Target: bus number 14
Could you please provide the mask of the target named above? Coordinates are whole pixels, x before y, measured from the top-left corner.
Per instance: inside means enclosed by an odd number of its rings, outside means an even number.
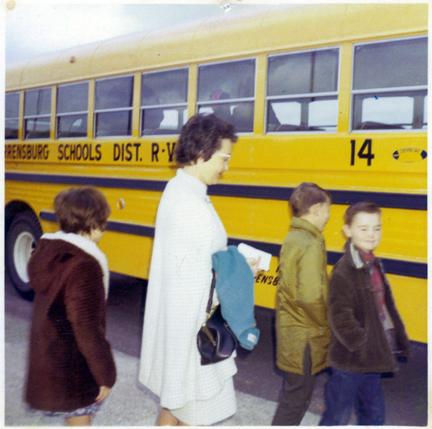
[[[350,164],[351,166],[355,165],[356,157],[357,157],[361,159],[367,159],[367,166],[371,166],[372,161],[375,157],[375,156],[372,151],[372,139],[365,139],[363,143],[357,153],[356,152],[356,140],[351,140],[351,160]]]

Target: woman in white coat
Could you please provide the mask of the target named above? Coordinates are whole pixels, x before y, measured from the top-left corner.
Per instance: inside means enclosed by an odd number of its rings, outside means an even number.
[[[237,371],[233,356],[216,364],[202,366],[196,343],[197,332],[206,318],[206,305],[209,297],[212,275],[212,254],[227,247],[227,234],[207,194],[207,186],[217,183],[221,176],[228,168],[233,143],[237,140],[233,126],[213,115],[195,115],[184,125],[176,146],[176,160],[180,166],[175,177],[169,181],[163,193],[157,213],[155,236],[146,301],[139,379],[147,388],[160,397],[161,410],[157,421],[157,425],[210,425],[230,417],[237,410],[232,377]]]

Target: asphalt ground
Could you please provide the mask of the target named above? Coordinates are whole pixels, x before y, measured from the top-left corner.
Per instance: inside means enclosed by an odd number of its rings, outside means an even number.
[[[158,399],[137,381],[145,292],[145,281],[112,275],[107,314],[107,336],[113,348],[118,370],[118,380],[110,397],[94,420],[94,426],[150,426],[154,424],[158,411]],[[235,416],[219,424],[227,426],[261,426],[270,425],[280,390],[281,377],[274,364],[274,312],[263,309],[257,309],[256,315],[261,334],[260,344],[253,352],[239,351],[236,359],[238,370],[235,380],[238,404],[238,411]],[[26,358],[31,311],[31,304],[19,298],[6,279],[5,300],[5,424],[9,426],[57,426],[63,424],[60,418],[48,417],[29,411],[22,399],[26,368]],[[408,362],[400,365],[400,371],[395,375],[382,378],[386,401],[386,425],[409,426],[427,426],[427,348],[425,344],[412,343],[412,356]],[[325,371],[318,376],[311,406],[301,425],[316,425],[323,410],[323,390],[328,375]],[[353,415],[351,423],[356,424]]]

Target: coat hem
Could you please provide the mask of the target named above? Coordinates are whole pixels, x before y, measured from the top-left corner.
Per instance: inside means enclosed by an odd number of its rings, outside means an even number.
[[[304,375],[304,371],[303,371],[296,367],[292,367],[281,364],[278,362],[276,362],[276,365],[281,371],[288,372],[300,375]],[[326,364],[325,364],[311,370],[311,375],[313,375],[317,374],[325,369],[330,365]]]
[[[370,367],[366,368],[361,368],[357,367],[357,368],[339,364],[334,362],[332,362],[328,365],[332,368],[334,368],[342,371],[358,373],[394,373],[399,371],[399,367],[395,366],[391,368],[386,367],[386,368],[380,367],[382,368],[374,368]]]

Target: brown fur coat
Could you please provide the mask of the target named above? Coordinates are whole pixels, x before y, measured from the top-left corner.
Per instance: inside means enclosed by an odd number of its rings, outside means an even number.
[[[36,409],[51,411],[71,411],[92,404],[99,393],[99,386],[113,387],[116,376],[115,366],[110,346],[105,337],[105,296],[103,280],[103,271],[97,259],[79,247],[61,239],[47,239],[41,238],[30,261],[28,270],[31,285],[35,292],[30,343],[28,373],[26,389],[26,399],[30,406]]]

